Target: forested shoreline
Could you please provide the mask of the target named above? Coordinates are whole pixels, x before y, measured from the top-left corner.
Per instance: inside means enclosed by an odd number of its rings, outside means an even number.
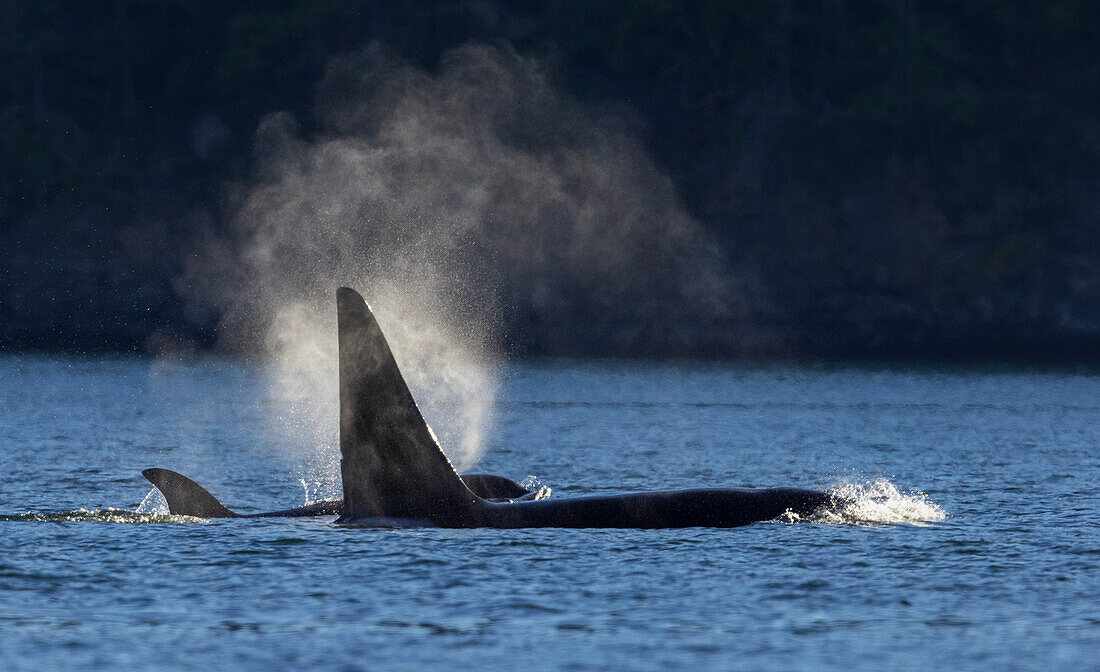
[[[677,321],[681,338],[662,337],[649,321],[682,300],[672,279],[638,273],[632,285],[607,299],[592,282],[549,281],[519,273],[505,278],[504,348],[531,355],[1064,358],[1096,360],[1100,349],[1100,6],[1086,2],[937,2],[832,0],[820,2],[551,2],[538,6],[501,0],[405,3],[285,2],[8,2],[0,18],[0,350],[154,350],[216,347],[221,316],[187,294],[188,264],[209,237],[234,238],[233,218],[250,186],[264,179],[257,133],[272,113],[287,112],[302,143],[335,137],[345,129],[325,106],[342,92],[338,70],[365,52],[384,50],[417,81],[445,72],[457,49],[481,44],[519,69],[531,67],[573,108],[637,141],[671,184],[676,205],[700,225],[728,277],[721,293]],[[514,132],[503,121],[492,127],[503,143],[541,161],[568,153],[528,127]],[[637,302],[610,315],[608,303]],[[554,300],[527,301],[549,290]]]

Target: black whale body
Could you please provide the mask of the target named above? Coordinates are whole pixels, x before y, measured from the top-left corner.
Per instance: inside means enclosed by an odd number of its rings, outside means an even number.
[[[751,489],[699,489],[536,500],[503,496],[499,498],[486,497],[513,482],[494,476],[460,477],[440,447],[410,393],[376,319],[360,295],[347,287],[337,290],[339,353],[341,475],[344,498],[257,516],[339,515],[338,523],[373,525],[424,525],[459,528],[487,527],[502,528],[560,527],[565,528],[645,528],[732,527],[774,519],[788,512],[803,516],[840,503],[831,493],[791,488]],[[172,511],[202,517],[240,517],[191,480],[168,470],[153,469],[142,472],[166,495]],[[173,510],[170,490],[180,504]]]
[[[345,508],[338,523],[385,524],[387,520],[408,524],[427,524],[440,527],[467,528],[485,527],[508,529],[544,527],[581,528],[634,528],[643,529],[701,527],[734,527],[777,518],[789,512],[804,516],[836,503],[833,496],[825,492],[791,488],[764,489],[698,489],[581,497],[567,499],[497,503],[474,497],[466,507],[453,507],[426,515],[422,512],[405,515],[376,515],[370,512],[360,516]]]
[[[341,470],[345,501],[339,522],[376,524],[390,521],[446,527],[522,528],[526,527],[621,528],[733,527],[776,518],[787,511],[805,516],[836,502],[827,492],[787,488],[761,489],[704,489],[497,503],[478,497],[461,479],[447,459],[415,403],[376,320],[361,296],[350,288],[337,289],[339,345]]]

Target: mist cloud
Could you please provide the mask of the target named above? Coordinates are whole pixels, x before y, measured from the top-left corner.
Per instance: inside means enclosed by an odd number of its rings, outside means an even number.
[[[403,371],[448,454],[462,467],[477,462],[495,391],[494,354],[503,343],[529,344],[546,353],[598,343],[601,352],[688,348],[704,322],[727,319],[741,308],[741,286],[696,222],[683,211],[672,186],[619,117],[582,106],[553,88],[540,64],[502,49],[473,45],[446,54],[436,75],[417,69],[377,47],[334,61],[318,90],[317,111],[321,131],[305,139],[289,114],[265,117],[256,135],[254,181],[234,191],[231,235],[206,239],[179,283],[196,302],[218,313],[223,345],[261,352],[275,364],[275,385],[286,405],[286,418],[312,437],[309,448],[335,456],[336,401],[334,289],[345,284],[360,290],[377,313]]]

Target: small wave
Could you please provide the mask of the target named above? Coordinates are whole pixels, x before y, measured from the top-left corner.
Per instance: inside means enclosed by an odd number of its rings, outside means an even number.
[[[944,520],[948,515],[941,507],[930,500],[926,494],[917,490],[900,491],[889,479],[882,478],[863,482],[849,482],[840,484],[828,490],[841,502],[836,506],[822,509],[807,517],[801,517],[791,512],[784,515],[783,519],[788,522],[807,522],[828,524],[876,525],[901,523],[921,526]]]
[[[0,516],[0,521],[23,522],[101,522],[131,524],[152,524],[190,522],[207,522],[203,519],[187,516],[169,515],[154,513],[143,513],[127,509],[108,508],[96,510],[81,509],[68,511],[54,512],[29,512],[21,514]]]

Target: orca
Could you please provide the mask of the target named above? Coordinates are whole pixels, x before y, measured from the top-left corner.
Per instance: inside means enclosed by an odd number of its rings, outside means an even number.
[[[644,528],[733,527],[777,518],[789,512],[803,516],[838,503],[832,493],[794,488],[748,489],[714,488],[507,502],[494,502],[479,496],[467,486],[447,458],[413,398],[376,319],[360,294],[345,286],[337,290],[339,365],[341,476],[345,496],[338,524],[419,524],[453,528],[521,528],[544,527],[581,528]]]
[[[789,513],[805,516],[844,503],[828,492],[794,488],[713,488],[617,494],[556,499],[486,497],[494,492],[483,479],[460,476],[442,450],[412,396],[374,314],[356,291],[345,286],[336,290],[338,323],[341,475],[344,498],[261,515],[282,516],[337,514],[337,524],[383,526],[430,526],[450,528],[639,528],[732,527],[772,520]],[[186,512],[201,517],[237,517],[202,487],[177,473],[155,468],[142,473],[167,496],[171,513]]]
[[[162,493],[168,505],[170,514],[203,518],[307,517],[312,516],[339,515],[343,512],[343,499],[321,500],[295,508],[252,514],[240,514],[229,509],[198,483],[179,473],[164,468],[150,468],[143,470],[142,475]],[[489,474],[464,474],[460,476],[466,485],[481,498],[493,501],[516,501],[522,499],[542,499],[550,494],[546,487],[534,492],[507,478]]]

